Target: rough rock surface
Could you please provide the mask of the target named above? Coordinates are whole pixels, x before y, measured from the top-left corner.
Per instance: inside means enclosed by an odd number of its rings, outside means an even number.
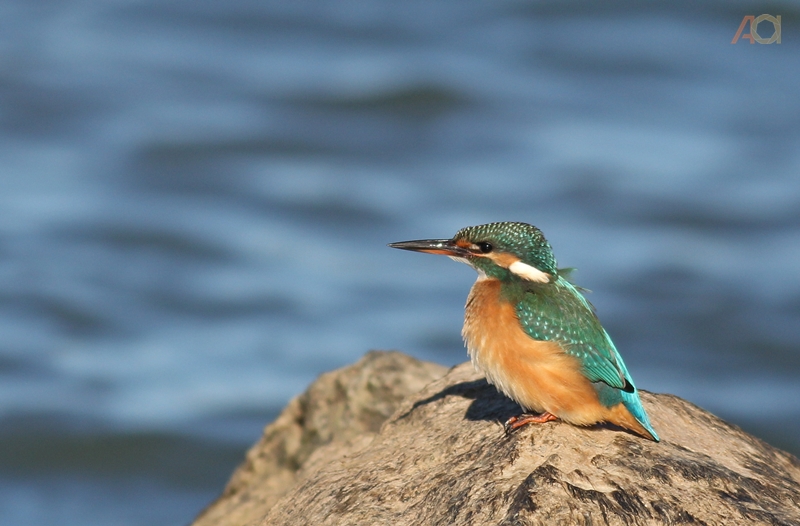
[[[447,372],[447,368],[436,364],[420,361],[401,353],[371,351],[355,364],[322,375],[301,395],[291,400],[276,420],[267,426],[262,437],[249,451],[244,462],[235,472],[220,497],[195,519],[194,526],[244,525],[260,519],[284,493],[294,485],[298,469],[307,464],[310,455],[321,446],[331,443],[336,444],[330,458],[344,454],[348,441],[358,437],[363,440],[373,435],[407,396],[418,391]]]
[[[291,478],[294,485],[281,497],[249,503],[241,494],[263,495],[263,489],[272,487],[271,477],[236,475],[223,496],[196,524],[244,525],[243,517],[264,517],[255,524],[271,525],[326,524],[414,525],[643,524],[753,524],[800,525],[800,463],[794,456],[778,450],[676,396],[642,393],[642,400],[663,442],[654,443],[613,427],[580,428],[559,422],[528,426],[506,437],[500,423],[520,410],[515,404],[498,393],[468,364],[462,364],[420,391],[407,397],[375,434],[377,416],[366,433],[327,440],[308,447]],[[259,444],[274,446],[260,453],[256,448],[248,455],[248,463],[236,473],[247,473],[255,459],[273,463],[281,448],[274,448],[282,417],[266,431],[272,438]],[[358,376],[357,368],[365,362],[381,362],[384,355],[375,354],[351,368],[330,373],[329,384],[338,375]],[[424,372],[428,379],[437,375],[435,369],[407,358],[405,362]],[[304,397],[331,396],[315,384]],[[327,424],[341,426],[333,414]],[[250,508],[245,516],[238,511],[242,506]]]

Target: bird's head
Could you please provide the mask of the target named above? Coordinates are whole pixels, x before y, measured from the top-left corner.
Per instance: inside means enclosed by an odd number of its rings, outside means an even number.
[[[452,239],[406,241],[389,244],[393,248],[446,255],[455,260],[466,263],[488,277],[504,280],[517,278],[538,283],[548,283],[557,276],[556,262],[550,246],[539,229],[529,224],[518,222],[498,222],[464,228],[458,231]]]

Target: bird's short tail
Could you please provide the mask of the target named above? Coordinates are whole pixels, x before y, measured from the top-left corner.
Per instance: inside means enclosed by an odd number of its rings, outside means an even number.
[[[654,441],[659,442],[660,438],[652,426],[646,413],[642,405],[637,391],[629,393],[628,392],[620,391],[623,405],[634,418],[641,427]]]

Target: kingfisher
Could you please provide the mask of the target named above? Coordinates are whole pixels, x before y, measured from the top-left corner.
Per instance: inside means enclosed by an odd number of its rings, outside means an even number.
[[[392,248],[443,255],[472,266],[479,274],[468,296],[462,333],[472,363],[497,389],[520,405],[525,412],[508,420],[504,426],[507,433],[529,424],[561,420],[575,425],[588,426],[603,422],[610,423],[657,442],[659,438],[642,405],[635,386],[622,358],[595,313],[594,308],[568,279],[571,269],[558,269],[551,246],[537,227],[523,222],[497,222],[460,229],[452,239],[415,240],[388,244]]]

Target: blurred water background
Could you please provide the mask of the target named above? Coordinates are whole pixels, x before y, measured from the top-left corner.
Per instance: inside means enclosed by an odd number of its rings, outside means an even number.
[[[640,388],[677,394],[794,453],[800,452],[800,59],[797,40],[798,4],[727,1],[653,3],[573,1],[274,2],[261,0],[76,0],[50,1],[7,0],[0,10],[0,525],[186,525],[219,492],[246,449],[286,402],[322,372],[353,362],[370,348],[395,349],[448,365],[467,360],[458,331],[474,271],[445,259],[389,250],[388,241],[451,236],[460,227],[498,220],[530,221],[544,230],[562,266],[573,266]],[[782,16],[782,44],[730,43],[745,14]],[[758,32],[769,37],[773,26],[764,21]]]

